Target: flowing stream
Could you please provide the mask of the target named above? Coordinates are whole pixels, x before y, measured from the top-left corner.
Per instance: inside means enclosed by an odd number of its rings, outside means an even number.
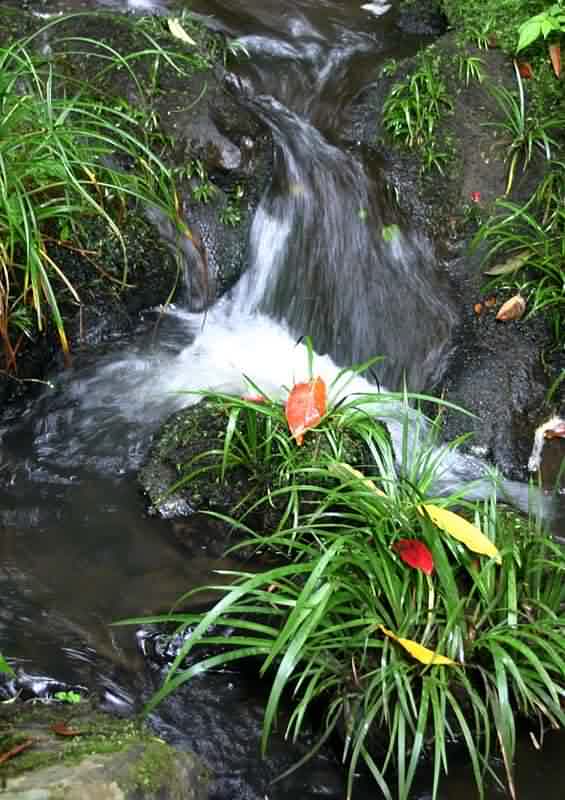
[[[395,9],[378,17],[351,0],[198,0],[191,6],[232,37],[239,37],[251,55],[232,78],[235,90],[272,129],[276,147],[273,180],[257,211],[252,229],[249,268],[232,293],[204,316],[173,308],[160,322],[157,342],[150,312],[133,335],[78,356],[71,370],[53,376],[38,400],[2,419],[0,473],[1,581],[0,651],[10,656],[18,669],[18,687],[30,696],[51,693],[60,683],[100,689],[108,706],[127,713],[138,709],[160,682],[162,668],[151,631],[108,627],[111,620],[166,610],[187,589],[210,580],[212,570],[232,565],[217,549],[212,532],[200,521],[172,522],[145,517],[133,475],[144,459],[152,434],[168,413],[188,401],[181,390],[212,385],[231,389],[235,375],[250,374],[265,390],[274,391],[297,375],[295,339],[307,333],[337,364],[354,364],[379,353],[386,356],[378,377],[387,386],[397,387],[405,376],[414,389],[430,385],[444,370],[457,314],[429,243],[397,217],[394,202],[373,165],[365,165],[362,152],[347,153],[336,144],[350,103],[383,59],[416,51],[421,41],[394,28]],[[330,753],[322,753],[304,770],[272,787],[270,781],[300,756],[304,746],[292,747],[275,735],[268,760],[259,759],[259,739],[265,692],[241,675],[225,672],[200,678],[161,706],[152,721],[162,735],[180,747],[191,747],[206,759],[216,774],[212,796],[218,800],[343,797],[341,769]],[[559,739],[550,740],[542,758],[535,757],[526,737],[519,760],[520,798],[562,798],[561,788],[548,765],[559,762]],[[123,11],[171,10],[173,3],[144,0],[46,0],[31,4],[41,15],[97,7]],[[470,773],[461,764],[445,782],[441,799],[476,797]],[[475,476],[473,459],[454,465],[450,480]],[[356,798],[377,798],[375,787],[360,780]],[[382,236],[383,225],[398,224],[399,233],[388,242]],[[320,359],[321,367],[336,371],[329,359]],[[182,550],[174,543],[179,532],[185,543]],[[428,797],[425,786],[413,798]]]

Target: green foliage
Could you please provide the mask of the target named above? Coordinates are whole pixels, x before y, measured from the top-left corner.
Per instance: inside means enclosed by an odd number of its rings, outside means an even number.
[[[449,158],[449,153],[441,150],[438,145],[437,124],[445,113],[452,110],[453,105],[444,82],[440,74],[440,58],[426,54],[421,58],[417,69],[406,79],[393,85],[383,107],[383,121],[385,129],[392,139],[401,143],[410,149],[416,149],[421,152],[423,161],[423,171],[429,171],[434,168],[443,174],[444,167]]]
[[[551,161],[546,175],[529,200],[523,206],[506,200],[499,200],[496,205],[497,212],[481,226],[474,239],[473,246],[488,245],[483,259],[488,263],[519,255],[518,268],[509,276],[503,273],[488,285],[508,285],[509,279],[528,299],[529,314],[533,315],[542,311],[548,314],[553,323],[556,342],[563,343],[565,332],[563,324],[565,305],[565,283],[563,277],[563,265],[565,261],[565,164],[561,161]]]
[[[458,54],[457,59],[459,80],[464,81],[466,86],[468,86],[472,80],[482,83],[484,75],[482,70],[483,62],[480,57],[471,55]]]
[[[560,34],[565,32],[565,10],[561,2],[558,2],[541,12],[531,17],[521,24],[518,30],[519,38],[517,52],[528,47],[537,40],[541,38],[546,39],[552,34]]]
[[[220,598],[209,611],[198,614],[174,612],[142,621],[175,624],[184,640],[162,686],[149,703],[149,709],[194,676],[250,658],[271,687],[264,720],[262,748],[265,752],[284,697],[294,699],[285,735],[298,738],[313,707],[326,709],[316,749],[333,733],[342,739],[344,761],[348,766],[348,798],[352,797],[354,776],[363,762],[387,800],[407,800],[419,765],[426,759],[433,769],[433,798],[438,796],[440,776],[447,771],[451,745],[456,742],[466,747],[481,798],[492,755],[499,751],[506,766],[508,783],[511,787],[517,714],[559,727],[565,724],[565,650],[563,605],[565,601],[565,558],[561,549],[536,525],[497,511],[494,498],[475,506],[461,500],[460,494],[433,501],[445,509],[457,507],[498,547],[502,562],[472,553],[422,512],[437,473],[444,469],[440,452],[431,446],[434,440],[405,426],[400,453],[394,453],[388,437],[374,421],[375,402],[397,416],[402,397],[372,394],[332,406],[320,425],[306,433],[315,446],[306,454],[283,428],[283,408],[267,399],[261,404],[217,395],[227,414],[224,449],[214,454],[224,480],[235,466],[244,463],[257,471],[279,475],[258,504],[284,498],[287,511],[271,529],[256,534],[240,519],[222,517],[249,537],[242,545],[273,554],[276,565],[258,574],[245,571],[220,572],[233,582],[194,590],[180,600],[197,600],[200,591],[219,593]],[[433,555],[434,571],[431,577],[407,566],[396,553],[395,544],[406,535],[426,545]],[[357,431],[370,455],[364,474],[343,466],[342,431]],[[421,664],[384,630],[453,659],[453,665]],[[336,450],[317,448],[318,441],[333,440]]]
[[[72,705],[79,704],[82,700],[81,694],[75,691],[70,690],[68,691],[59,691],[54,694],[54,699],[55,699],[63,703],[71,704]]]
[[[516,53],[520,36],[519,31],[534,16],[547,13],[547,0],[441,0],[441,4],[451,26],[456,27],[465,40],[483,49],[495,45],[511,55]]]
[[[2,654],[0,652],[0,673],[12,675],[14,674],[12,669]]]
[[[119,285],[124,288],[128,282],[127,252],[119,226],[130,209],[142,203],[160,207],[177,224],[179,204],[170,170],[154,150],[157,119],[139,107],[131,109],[124,100],[103,95],[91,84],[63,74],[69,59],[88,53],[90,78],[101,82],[115,70],[123,71],[134,84],[140,98],[149,98],[157,61],[182,75],[187,61],[165,50],[148,35],[142,51],[121,55],[107,43],[82,36],[62,37],[60,45],[65,55],[58,58],[56,36],[49,56],[34,55],[36,39],[67,20],[62,16],[26,38],[0,49],[0,329],[7,368],[15,366],[14,336],[31,332],[31,315],[40,331],[50,315],[56,327],[65,353],[68,349],[60,298],[76,303],[80,301],[76,290],[50,254],[50,244],[57,243],[81,250],[84,222],[97,217],[105,221],[122,252],[123,272]],[[150,67],[147,86],[133,70],[132,64],[141,59]]]
[[[220,221],[225,225],[234,227],[240,224],[242,218],[241,205],[241,201],[244,195],[244,187],[238,183],[230,193],[226,204],[220,212]]]
[[[501,120],[484,124],[495,129],[501,135],[501,144],[505,150],[508,167],[506,194],[511,191],[516,171],[520,163],[524,171],[532,159],[535,147],[543,152],[548,162],[552,156],[552,148],[557,144],[551,134],[561,129],[565,121],[565,115],[559,111],[553,116],[540,117],[527,112],[522,80],[516,67],[516,74],[519,92],[518,97],[504,87],[489,86],[489,90],[495,99],[502,115]]]

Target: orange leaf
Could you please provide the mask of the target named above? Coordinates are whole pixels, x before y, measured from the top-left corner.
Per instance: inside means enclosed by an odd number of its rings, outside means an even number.
[[[324,381],[318,376],[306,383],[299,383],[294,386],[289,394],[286,405],[286,418],[292,435],[296,440],[297,445],[301,445],[303,441],[303,435],[305,431],[318,425],[325,413],[327,404],[326,387]]]
[[[505,302],[498,311],[496,318],[497,320],[506,322],[521,319],[525,312],[526,308],[526,302],[520,294],[517,294]]]
[[[561,71],[560,43],[554,43],[549,45],[549,53],[555,76],[559,78]]]

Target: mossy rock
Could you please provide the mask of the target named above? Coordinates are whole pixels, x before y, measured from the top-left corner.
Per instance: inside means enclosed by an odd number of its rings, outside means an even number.
[[[0,719],[0,758],[13,751],[14,755],[2,764],[3,797],[7,800],[139,800],[158,797],[164,800],[206,800],[208,775],[202,763],[191,753],[178,751],[154,736],[138,722],[114,717],[95,710],[87,700],[75,706],[18,704],[2,708]],[[22,750],[16,754],[16,749],[23,746]]]
[[[214,511],[240,518],[246,515],[252,505],[270,492],[286,485],[282,459],[273,458],[267,463],[263,460],[229,469],[223,480],[221,475],[223,451],[228,420],[228,413],[223,405],[212,399],[205,399],[199,403],[174,414],[165,424],[155,439],[147,461],[139,475],[140,484],[149,502],[149,512],[167,518],[177,517],[196,512]],[[295,467],[318,465],[331,455],[329,443],[319,430],[314,429],[308,433],[302,447],[296,450]],[[262,505],[245,523],[257,530],[265,530],[277,524],[286,503],[285,494],[278,499],[271,494],[271,501]],[[340,435],[344,454],[343,460],[355,467],[361,467],[370,463],[370,456],[363,442],[348,431],[342,431]],[[257,413],[257,441],[266,440],[265,417]],[[243,415],[239,416],[235,434],[243,432]],[[304,502],[312,501],[312,493],[304,493]],[[307,482],[322,485],[323,481],[317,477]]]

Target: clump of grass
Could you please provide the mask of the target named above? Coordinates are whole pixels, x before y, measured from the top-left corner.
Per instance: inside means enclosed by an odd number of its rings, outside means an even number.
[[[561,112],[541,117],[527,112],[525,94],[522,79],[516,62],[514,62],[515,71],[518,87],[518,96],[503,87],[490,86],[489,90],[495,99],[503,118],[495,122],[484,123],[503,135],[501,143],[506,153],[505,159],[508,163],[508,176],[505,194],[509,194],[512,188],[517,167],[521,163],[524,171],[532,159],[535,148],[539,149],[549,162],[552,157],[552,150],[558,145],[551,133],[561,130],[565,121],[565,115]]]
[[[442,461],[426,436],[415,437],[408,423],[402,437],[404,453],[394,453],[390,440],[370,417],[376,401],[399,410],[399,396],[354,397],[331,411],[308,437],[334,437],[336,450],[310,450],[309,458],[298,461],[296,441],[278,425],[283,409],[267,399],[262,404],[222,397],[227,419],[224,449],[216,454],[219,469],[226,480],[233,465],[244,463],[260,469],[275,458],[285,477],[258,502],[271,503],[274,495],[291,498],[289,510],[271,530],[254,532],[241,519],[225,518],[249,537],[245,543],[276,555],[279,564],[258,574],[244,571],[223,572],[233,583],[193,590],[181,601],[212,589],[221,597],[209,611],[199,614],[172,612],[142,622],[175,623],[183,640],[162,687],[149,702],[150,709],[195,675],[249,658],[272,684],[264,719],[262,748],[265,752],[284,696],[294,698],[286,736],[298,738],[312,709],[326,708],[317,748],[333,734],[342,740],[342,757],[348,768],[348,799],[353,795],[355,773],[363,763],[387,800],[407,800],[422,759],[433,765],[433,798],[438,796],[441,775],[447,772],[453,742],[466,747],[481,798],[487,776],[497,780],[488,763],[495,752],[503,757],[510,793],[515,794],[513,771],[517,717],[522,714],[558,728],[565,724],[562,702],[565,695],[564,581],[565,559],[560,548],[531,522],[517,527],[510,515],[498,513],[494,497],[474,505],[461,500],[461,492],[440,499],[428,497]],[[455,536],[455,530],[438,523],[437,509],[457,509],[458,526],[473,523],[491,555],[480,555]],[[357,432],[371,456],[362,474],[344,463],[339,442],[344,430]],[[433,561],[432,570],[413,569],[398,555],[399,544],[408,537],[427,549]]]
[[[57,329],[64,353],[69,351],[61,305],[62,294],[79,304],[78,292],[49,253],[53,242],[82,249],[83,222],[95,216],[104,220],[122,251],[124,268],[120,283],[123,288],[128,284],[127,251],[120,227],[129,210],[150,205],[160,207],[188,237],[190,232],[180,218],[179,202],[170,169],[154,149],[155,120],[141,108],[133,110],[123,101],[94,91],[91,84],[58,73],[58,57],[39,57],[34,50],[35,39],[43,32],[67,21],[63,16],[32,35],[0,49],[0,333],[7,368],[14,368],[19,337],[36,327],[42,332],[49,317]],[[165,62],[182,73],[184,60],[175,58],[153,39],[140,51],[123,55],[107,44],[79,36],[60,39],[66,58],[88,51],[90,68],[99,78],[115,68],[127,72],[143,99],[147,92],[131,66],[139,57],[158,65]]]
[[[439,148],[437,141],[437,125],[445,113],[452,110],[453,105],[445,84],[440,73],[440,62],[438,57],[425,54],[420,60],[418,67],[408,78],[393,85],[383,107],[383,123],[385,129],[392,139],[411,149],[415,149],[421,152],[424,172],[437,169],[442,175],[450,153]]]
[[[501,261],[510,265],[508,271],[502,266],[499,273],[488,284],[487,289],[497,286],[516,287],[528,298],[529,315],[545,312],[552,321],[556,344],[562,344],[565,334],[563,323],[563,312],[565,308],[565,285],[563,279],[563,264],[565,257],[565,165],[561,160],[550,161],[548,170],[527,203],[520,204],[504,199],[497,201],[495,214],[480,227],[473,241],[475,247],[486,243],[484,261],[490,265],[489,272],[496,273],[498,269],[491,264]]]

